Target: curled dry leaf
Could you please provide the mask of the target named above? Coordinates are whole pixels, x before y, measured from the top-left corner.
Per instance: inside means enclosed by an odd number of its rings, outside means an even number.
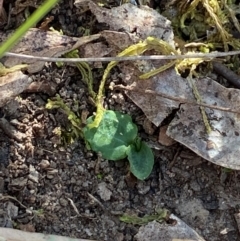
[[[169,218],[176,223],[175,224],[171,225],[163,223],[159,223],[155,221],[151,222],[144,226],[140,227],[139,232],[135,235],[135,239],[138,241],[174,241],[174,240],[179,241],[205,241],[202,237],[198,235],[196,231],[195,231],[185,223],[174,215],[172,213]]]
[[[4,76],[0,77],[0,107],[1,107],[8,101],[21,93],[28,87],[31,82],[31,78],[30,78],[26,75],[25,75],[20,71],[15,71],[17,72],[10,73]]]
[[[39,28],[39,29],[47,31],[49,28],[49,24],[54,20],[54,16],[50,16],[50,17],[45,18],[43,22],[41,24]]]
[[[11,52],[16,53],[26,54],[30,55],[48,57],[57,57],[62,55],[90,42],[99,38],[101,36],[98,34],[89,36],[85,36],[80,38],[70,37],[64,35],[60,35],[59,33],[48,31],[44,31],[37,29],[32,28],[27,33],[13,49],[11,49]],[[6,67],[11,67],[23,63],[29,64],[28,69],[28,73],[34,73],[38,72],[42,69],[44,65],[44,61],[39,61],[28,59],[26,60],[15,57],[4,57],[3,62]],[[7,39],[8,35],[0,31],[0,41],[3,41]]]

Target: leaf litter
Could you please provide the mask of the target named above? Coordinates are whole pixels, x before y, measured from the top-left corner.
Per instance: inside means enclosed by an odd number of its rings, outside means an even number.
[[[122,32],[126,31],[128,33],[135,33],[139,38],[143,40],[149,36],[157,37],[162,39],[166,41],[170,44],[173,43],[173,34],[171,25],[170,21],[151,8],[141,5],[143,6],[138,7],[132,4],[124,4],[118,7],[110,9],[102,8],[97,5],[97,4],[90,0],[76,0],[74,4],[78,7],[85,6],[87,5],[92,13],[94,14],[98,21],[98,22],[107,24],[109,26],[109,30],[113,30]]]
[[[167,117],[175,110],[179,109],[169,126],[167,133],[170,137],[186,146],[205,159],[218,165],[233,169],[240,170],[240,162],[238,157],[240,153],[238,146],[240,145],[239,130],[240,121],[238,113],[231,113],[215,109],[205,108],[208,120],[213,131],[208,134],[199,107],[172,100],[151,94],[145,93],[141,90],[151,90],[157,93],[161,93],[195,102],[196,102],[192,89],[186,79],[177,74],[174,68],[169,69],[158,74],[146,80],[142,80],[138,77],[143,73],[166,64],[166,61],[153,61],[149,60],[141,62],[137,61],[133,63],[120,63],[120,67],[124,83],[131,87],[131,91],[126,91],[127,96],[140,108],[141,108],[147,117],[154,125],[159,126],[163,121]],[[164,40],[174,46],[173,37],[173,32],[169,21],[154,10],[143,6],[143,10],[131,4],[125,4],[117,8],[107,9],[100,8],[93,1],[77,0],[74,4],[79,7],[82,3],[87,3],[90,9],[99,22],[103,22],[110,26],[110,30],[116,31],[121,30],[132,33],[128,39],[122,34],[127,42],[123,43],[129,46],[136,42],[136,36],[139,40],[143,40],[149,36],[153,36]],[[222,86],[212,79],[198,77],[194,79],[198,90],[202,99],[202,103],[219,107],[231,108],[238,110],[240,91],[236,89],[229,89]],[[118,37],[121,34],[112,31],[106,40],[110,44],[118,45]],[[120,41],[119,47],[122,47],[122,41]],[[144,21],[147,17],[148,21]],[[134,19],[138,19],[137,23]]]
[[[136,85],[139,89],[152,89],[155,91],[158,90],[162,93],[163,90],[165,90],[167,94],[170,94],[174,96],[175,93],[178,96],[195,101],[192,91],[189,85],[186,83],[186,80],[177,76],[175,70],[172,68],[149,79],[149,80],[139,80],[138,76],[142,73],[139,69],[139,66],[144,65],[148,68],[148,65],[150,69],[157,68],[161,62],[144,61],[145,62],[135,64],[121,64],[121,71],[123,72],[124,80],[129,85],[134,87],[135,91],[127,92],[126,93],[144,112],[149,119],[151,120],[155,125],[160,125],[163,119],[168,116],[172,112],[172,110],[180,108],[179,112],[176,114],[176,123],[174,121],[170,125],[168,132],[170,136],[175,134],[171,134],[171,129],[173,133],[173,130],[180,129],[181,136],[189,138],[184,136],[186,133],[181,133],[182,124],[187,126],[187,129],[193,132],[192,136],[197,135],[194,126],[196,124],[195,120],[198,119],[198,128],[202,130],[200,133],[202,139],[205,139],[205,142],[207,142],[209,150],[215,149],[211,147],[218,147],[216,149],[220,149],[217,141],[211,139],[206,139],[206,131],[203,123],[202,117],[197,107],[193,107],[190,113],[190,118],[187,114],[187,110],[184,107],[190,108],[189,106],[178,101],[172,101],[165,98],[160,98],[156,96],[151,96],[150,100],[146,98],[150,95],[143,96],[141,91],[141,94],[138,93]],[[213,86],[213,89],[216,87],[211,79],[203,80],[203,84],[202,83],[199,84],[197,80],[196,83],[204,103],[216,104],[222,106],[226,104],[224,97],[228,97],[230,103],[227,103],[232,104],[232,99],[237,99],[236,95],[234,95],[234,98],[230,97],[229,92],[225,90],[227,88],[219,89],[225,93],[219,103],[219,93],[216,93],[214,101],[212,99],[208,100],[208,98],[204,96],[202,89],[198,85],[202,85],[203,90],[208,89],[209,84]],[[142,26],[137,27],[138,31],[129,38],[129,44],[125,42],[126,46],[135,43],[136,39],[141,39],[144,34],[140,30]],[[208,118],[212,126],[215,126],[213,125],[216,118],[219,119],[223,118],[220,114],[212,110],[206,111],[209,116]],[[118,35],[119,36],[119,33],[115,32],[115,35],[113,31],[111,32],[113,39],[108,42],[114,42],[114,37],[115,37],[115,43]],[[224,131],[218,126],[215,127],[220,135],[225,136]],[[131,36],[131,34],[126,33],[123,34],[121,33],[125,41],[128,38],[126,36]],[[234,113],[233,116],[229,117],[229,122],[236,121]],[[118,27],[116,29],[114,27],[111,29],[117,31],[120,30],[119,26],[121,25],[121,22],[118,23]],[[176,84],[179,89],[175,89],[173,85],[175,85],[174,79],[178,85]],[[182,143],[191,149],[194,149],[184,143],[185,139],[183,139]],[[127,29],[127,22],[124,22],[124,26],[123,29]],[[165,79],[168,79],[168,81],[163,80],[164,78],[161,78],[162,75],[166,74]],[[147,109],[150,109],[152,111],[147,115]],[[180,118],[182,113],[186,120]],[[141,96],[144,103],[139,102]],[[163,112],[163,115],[157,115],[159,112]],[[136,10],[137,8],[133,6],[134,8],[132,6],[130,8]],[[163,36],[154,36],[162,39]],[[159,111],[160,106],[163,106],[163,109]],[[114,21],[111,18],[109,19],[110,22]],[[148,28],[150,26],[144,26],[144,28]],[[179,135],[179,132],[177,131],[176,135]],[[111,11],[111,10],[103,10],[103,11]],[[173,37],[173,34],[171,33],[170,36]],[[135,93],[135,97],[131,94]],[[127,10],[130,10],[124,5]],[[130,24],[128,29],[131,29]],[[177,137],[172,137],[177,140]],[[211,121],[211,114],[213,121]],[[223,114],[225,119],[225,113]],[[137,14],[135,17],[138,18]],[[136,30],[135,27],[133,32]],[[164,39],[167,41],[167,38]],[[237,132],[234,134],[237,135]],[[172,39],[168,41],[172,41]],[[180,140],[177,141],[181,142]],[[129,13],[131,13],[132,10]],[[108,41],[108,39],[105,40]],[[236,94],[236,92],[233,93]],[[158,99],[158,101],[155,100]],[[192,121],[191,123],[189,121]]]
[[[1,76],[0,79],[0,94],[1,92],[0,99],[0,107],[4,106],[9,100],[15,97],[21,93],[29,86],[31,82],[31,78],[24,74],[20,71],[15,71],[17,72],[10,73],[4,76]]]
[[[38,56],[51,57],[58,57],[67,53],[79,47],[99,38],[100,36],[99,34],[88,36],[84,36],[80,38],[75,37],[71,37],[64,35],[59,34],[61,33],[50,31],[43,31],[35,28],[31,28],[26,34],[13,48],[11,51],[14,53],[22,53],[30,55]],[[3,62],[6,67],[12,67],[19,64],[24,63],[28,64],[28,73],[36,73],[42,70],[45,63],[42,61],[38,61],[31,59],[24,60],[20,58],[16,57],[4,57]],[[6,40],[9,35],[4,33],[5,32],[0,32],[0,40],[2,41]]]

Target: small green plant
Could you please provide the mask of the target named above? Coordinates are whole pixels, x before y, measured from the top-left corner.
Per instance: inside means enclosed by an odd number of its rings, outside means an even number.
[[[87,119],[87,125],[83,128],[81,128],[82,124],[80,119],[69,108],[58,95],[52,100],[48,100],[46,107],[48,109],[61,108],[68,117],[71,124],[71,129],[62,133],[62,139],[64,143],[71,143],[75,140],[81,137],[81,138],[85,139],[87,145],[92,150],[98,153],[105,159],[115,161],[123,159],[127,157],[130,164],[130,170],[138,179],[143,180],[149,176],[152,170],[154,162],[154,157],[152,151],[143,140],[142,142],[137,135],[137,126],[133,123],[130,115],[121,113],[117,111],[107,110],[104,111],[103,117],[97,127],[89,127],[91,123],[93,123],[95,116],[92,116]]]
[[[130,170],[138,179],[143,180],[147,178],[150,174],[152,170],[154,162],[154,157],[151,149],[147,146],[145,142],[141,141],[137,136],[137,127],[132,121],[131,116],[115,111],[110,110],[106,110],[103,115],[98,127],[89,128],[89,124],[93,123],[94,117],[92,116],[88,118],[86,127],[83,130],[85,140],[88,142],[92,150],[96,152],[100,152],[103,158],[110,160],[116,161],[128,157],[130,164]]]
[[[81,73],[83,80],[87,85],[89,94],[95,102],[96,109],[96,115],[89,117],[87,120],[86,126],[82,129],[79,127],[82,126],[81,122],[68,107],[64,106],[65,104],[59,99],[52,101],[48,100],[47,108],[62,108],[65,112],[72,125],[73,131],[68,133],[74,134],[71,139],[75,139],[81,136],[85,139],[87,146],[91,148],[93,151],[101,153],[102,157],[106,159],[116,161],[127,157],[130,164],[130,170],[138,179],[143,180],[149,176],[152,170],[154,162],[154,157],[152,151],[145,142],[141,141],[137,134],[137,126],[132,121],[131,116],[115,111],[103,109],[104,88],[107,77],[113,67],[117,65],[117,61],[112,61],[107,66],[102,77],[99,87],[98,93],[95,93],[92,86],[93,82],[93,78],[91,69],[88,63],[77,63],[76,65]],[[118,56],[126,56],[137,55],[144,52],[149,49],[156,47],[156,42],[152,43],[151,38],[149,40],[130,47],[121,52]],[[66,54],[67,57],[79,57],[76,50]],[[168,48],[168,44],[164,47]]]

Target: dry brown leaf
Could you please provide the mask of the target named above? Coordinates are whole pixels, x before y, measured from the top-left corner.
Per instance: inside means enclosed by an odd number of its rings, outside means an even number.
[[[49,31],[49,23],[50,23],[54,20],[54,16],[50,16],[50,17],[45,18],[43,22],[42,22],[40,27],[39,28],[39,29],[47,31],[48,29]]]
[[[81,48],[82,52],[81,50],[80,56],[89,57],[102,57],[108,55],[112,50],[112,48],[110,48],[105,44],[101,42],[96,42],[98,43],[90,43],[85,46],[83,47],[85,48]],[[102,68],[102,62],[94,62],[93,65],[96,68]]]
[[[198,107],[185,104],[183,104],[175,117],[169,126],[167,134],[177,141],[183,144],[207,160],[221,166],[233,169],[240,170],[240,161],[239,157],[240,153],[240,114],[225,112],[215,109],[205,108],[208,120],[212,128],[212,133],[207,134],[203,120],[203,118]],[[239,105],[240,101],[240,90],[230,88],[226,88],[209,78],[200,78],[196,80],[196,85],[204,103],[219,106],[230,107],[240,111]]]
[[[104,43],[100,42],[96,43],[90,43],[86,46],[83,49],[83,56],[86,57],[92,57],[96,56],[101,57],[106,55],[110,53],[111,52],[111,48],[108,48]]]
[[[42,81],[36,81],[31,83],[25,90],[25,92],[30,93],[37,93],[41,92],[49,95],[50,96],[54,96],[56,94],[57,90],[57,84],[48,80],[44,80]]]
[[[163,223],[159,223],[156,221],[151,222],[144,226],[140,227],[139,231],[138,232],[135,236],[136,241],[150,241],[148,240],[155,241],[205,241],[202,237],[198,235],[198,233],[181,220],[174,215],[172,213],[169,218],[177,222],[173,225]]]
[[[89,36],[85,36],[80,38],[70,37],[63,35],[61,35],[55,32],[48,31],[46,32],[38,29],[32,28],[34,29],[30,29],[20,42],[10,51],[14,53],[19,53],[37,56],[52,57],[57,57],[62,55],[70,51],[88,43],[99,38],[101,35],[97,34]],[[38,72],[42,69],[44,65],[44,61],[39,61],[28,59],[22,59],[15,57],[3,57],[3,62],[6,67],[11,67],[23,63],[29,64],[28,71],[30,73],[34,73]],[[8,35],[0,31],[0,40],[2,41],[7,39]]]
[[[156,11],[151,8],[144,6],[138,7],[132,4],[124,4],[118,7],[108,9],[100,7],[91,0],[76,0],[74,4],[78,7],[84,6],[88,5],[88,6],[92,13],[96,16],[97,20],[101,23],[105,23],[109,26],[109,30],[119,31],[122,32],[133,33],[139,37],[140,39],[144,39],[150,36],[157,37],[167,41],[173,45],[173,34],[171,24],[171,22],[161,15]]]
[[[192,102],[196,102],[195,98],[192,93],[192,89],[189,86],[186,80],[177,75],[174,69],[171,69],[159,74],[148,80],[138,80],[138,74],[134,73],[135,69],[128,66],[122,69],[127,77],[131,76],[129,82],[133,90],[128,92],[128,96],[141,108],[149,119],[157,126],[175,109],[181,107],[170,124],[167,133],[170,137],[186,146],[202,157],[218,165],[229,168],[240,170],[240,162],[238,157],[240,154],[239,144],[240,146],[240,114],[228,112],[210,108],[205,108],[208,119],[213,131],[209,134],[207,133],[199,107],[195,105],[183,104],[179,101],[173,101],[156,94],[166,94],[178,98],[186,99]],[[239,106],[240,100],[240,90],[226,88],[209,78],[200,78],[195,80],[197,88],[204,103],[209,105],[225,107],[230,107],[236,110],[240,110]],[[155,94],[144,93],[144,90],[153,90]]]
[[[30,78],[26,75],[25,75],[20,71],[15,71],[17,72],[10,73],[5,76],[0,77],[0,107],[1,107],[8,101],[21,93],[28,87],[31,82],[31,78]]]
[[[166,117],[171,114],[173,110],[178,109],[180,102],[164,98],[160,96],[152,95],[147,93],[143,93],[143,90],[153,90],[158,93],[158,92],[166,94],[173,96],[187,99],[192,100],[194,99],[192,92],[185,79],[184,79],[177,75],[174,69],[170,69],[163,72],[157,75],[150,79],[144,80],[139,80],[139,76],[141,73],[135,66],[127,65],[123,64],[121,69],[124,74],[123,79],[125,83],[132,87],[134,91],[127,92],[128,97],[138,106],[141,108],[147,117],[154,125],[159,126]],[[158,61],[158,63],[155,62],[156,66],[161,66],[162,61]]]
[[[137,43],[140,41],[140,38],[138,37],[134,34],[132,34],[124,32],[120,32],[114,31],[106,30],[101,32],[101,36],[104,37],[111,47],[113,48],[115,47],[118,52],[116,52],[116,54],[112,52],[112,56],[116,55],[120,51],[128,47],[129,47],[129,45]]]

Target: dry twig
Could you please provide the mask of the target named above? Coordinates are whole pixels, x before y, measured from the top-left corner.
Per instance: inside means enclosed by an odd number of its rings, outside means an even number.
[[[130,86],[117,85],[112,88],[118,89],[122,89],[126,91],[134,91],[139,93],[146,94],[154,95],[158,96],[175,101],[177,101],[181,103],[182,104],[188,104],[192,105],[205,107],[222,111],[234,113],[240,114],[240,110],[235,110],[233,109],[220,106],[210,105],[202,103],[198,103],[193,101],[190,101],[186,99],[172,96],[162,93],[157,92],[152,90],[145,90],[135,89],[134,87]]]
[[[226,79],[232,84],[236,87],[240,89],[240,76],[238,75],[234,72],[225,66],[224,64],[216,62],[211,63],[213,64],[213,70],[218,74],[222,76]]]
[[[67,62],[71,63],[86,62],[97,62],[102,61],[100,62],[121,61],[126,61],[147,60],[169,60],[180,59],[195,58],[199,58],[208,59],[222,57],[231,56],[240,54],[240,50],[236,50],[238,51],[220,52],[212,52],[207,54],[199,53],[194,54],[178,55],[159,55],[141,56],[137,56],[115,57],[101,57],[79,58],[58,58],[42,57],[29,55],[13,53],[9,52],[5,53],[5,56],[12,57],[14,57],[26,59],[34,59],[39,61],[50,62]]]

